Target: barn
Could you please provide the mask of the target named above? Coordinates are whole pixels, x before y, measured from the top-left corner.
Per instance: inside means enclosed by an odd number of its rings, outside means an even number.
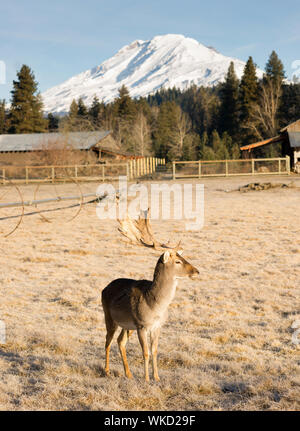
[[[241,149],[244,153],[244,157],[250,158],[255,155],[255,149],[259,148],[263,146],[277,143],[281,143],[282,149],[282,154],[290,156],[291,161],[291,165],[294,169],[294,171],[300,173],[300,119],[290,124],[281,130],[278,136],[258,142],[241,147]]]
[[[66,164],[80,163],[84,164],[89,163],[95,163],[109,161],[118,161],[135,157],[120,150],[117,146],[109,131],[96,131],[94,132],[47,133],[33,134],[8,134],[0,135],[0,165],[27,165],[46,164],[47,159],[49,164],[54,164],[55,158],[50,156],[55,153],[60,161]]]

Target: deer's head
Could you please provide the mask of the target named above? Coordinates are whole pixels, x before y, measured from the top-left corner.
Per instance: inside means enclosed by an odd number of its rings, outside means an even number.
[[[162,254],[157,264],[163,265],[164,270],[168,271],[171,276],[177,279],[188,277],[190,278],[194,278],[200,273],[197,269],[186,260],[182,257],[181,252],[174,250],[168,250]]]

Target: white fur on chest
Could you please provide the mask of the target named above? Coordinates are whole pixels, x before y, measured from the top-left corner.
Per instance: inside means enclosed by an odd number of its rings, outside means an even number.
[[[167,311],[170,304],[174,298],[176,292],[177,284],[177,279],[175,279],[171,287],[170,288],[169,295],[166,295],[165,300],[165,301],[161,299],[156,305],[155,308],[155,313],[156,315],[154,320],[151,324],[149,328],[150,330],[154,330],[159,328],[163,325],[166,320],[167,316]]]

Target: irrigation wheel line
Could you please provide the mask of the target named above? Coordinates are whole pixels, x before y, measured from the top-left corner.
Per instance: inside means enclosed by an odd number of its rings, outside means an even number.
[[[75,219],[79,214],[82,208],[83,202],[83,195],[82,190],[77,180],[74,178],[67,175],[69,180],[74,183],[75,183],[79,191],[80,195],[80,203],[65,208],[73,208],[78,206],[78,209],[73,217],[65,221],[65,222],[69,222]],[[36,213],[41,217],[43,221],[50,223],[52,222],[50,219],[43,215],[43,212],[47,212],[45,209],[44,211],[40,211]],[[36,197],[39,190],[42,184],[38,184],[35,190],[34,195],[34,201],[37,201]],[[51,185],[53,185],[55,189],[57,200],[58,201],[62,200],[57,191],[56,185],[55,183]],[[64,177],[57,177],[60,179],[64,179]],[[36,209],[37,208],[37,204],[35,204]],[[59,208],[62,209],[64,208]]]
[[[22,194],[20,190],[17,185],[16,186],[13,182],[1,175],[0,178],[4,181],[8,183],[14,188],[16,189],[18,194],[20,198],[20,202],[18,206],[21,206],[21,214],[16,216],[14,216],[14,218],[18,218],[18,220],[14,228],[8,233],[4,235],[5,238],[9,237],[11,235],[17,230],[21,223],[24,215],[25,210],[24,207],[24,202]],[[7,194],[7,190],[1,197],[0,199],[1,199]]]

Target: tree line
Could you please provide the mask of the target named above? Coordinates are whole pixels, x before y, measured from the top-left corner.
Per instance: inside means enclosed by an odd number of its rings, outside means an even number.
[[[268,59],[263,77],[258,78],[256,66],[251,56],[247,61],[241,81],[236,75],[233,61],[230,65],[224,81],[212,88],[192,86],[185,90],[174,88],[160,90],[146,98],[132,99],[127,88],[123,85],[119,90],[118,96],[112,103],[104,104],[96,94],[90,107],[86,107],[83,97],[72,101],[67,115],[60,117],[50,113],[44,118],[42,102],[33,71],[24,64],[17,74],[17,80],[13,81],[13,86],[10,109],[6,109],[5,100],[0,101],[0,133],[29,133],[87,131],[104,129],[112,131],[112,136],[123,151],[130,153],[144,155],[153,155],[171,160],[194,160],[235,159],[240,157],[240,147],[245,144],[275,136],[282,127],[300,118],[300,83],[286,83],[284,66],[274,50]],[[281,150],[279,146],[266,146],[259,150],[262,157],[271,157],[279,155]]]

